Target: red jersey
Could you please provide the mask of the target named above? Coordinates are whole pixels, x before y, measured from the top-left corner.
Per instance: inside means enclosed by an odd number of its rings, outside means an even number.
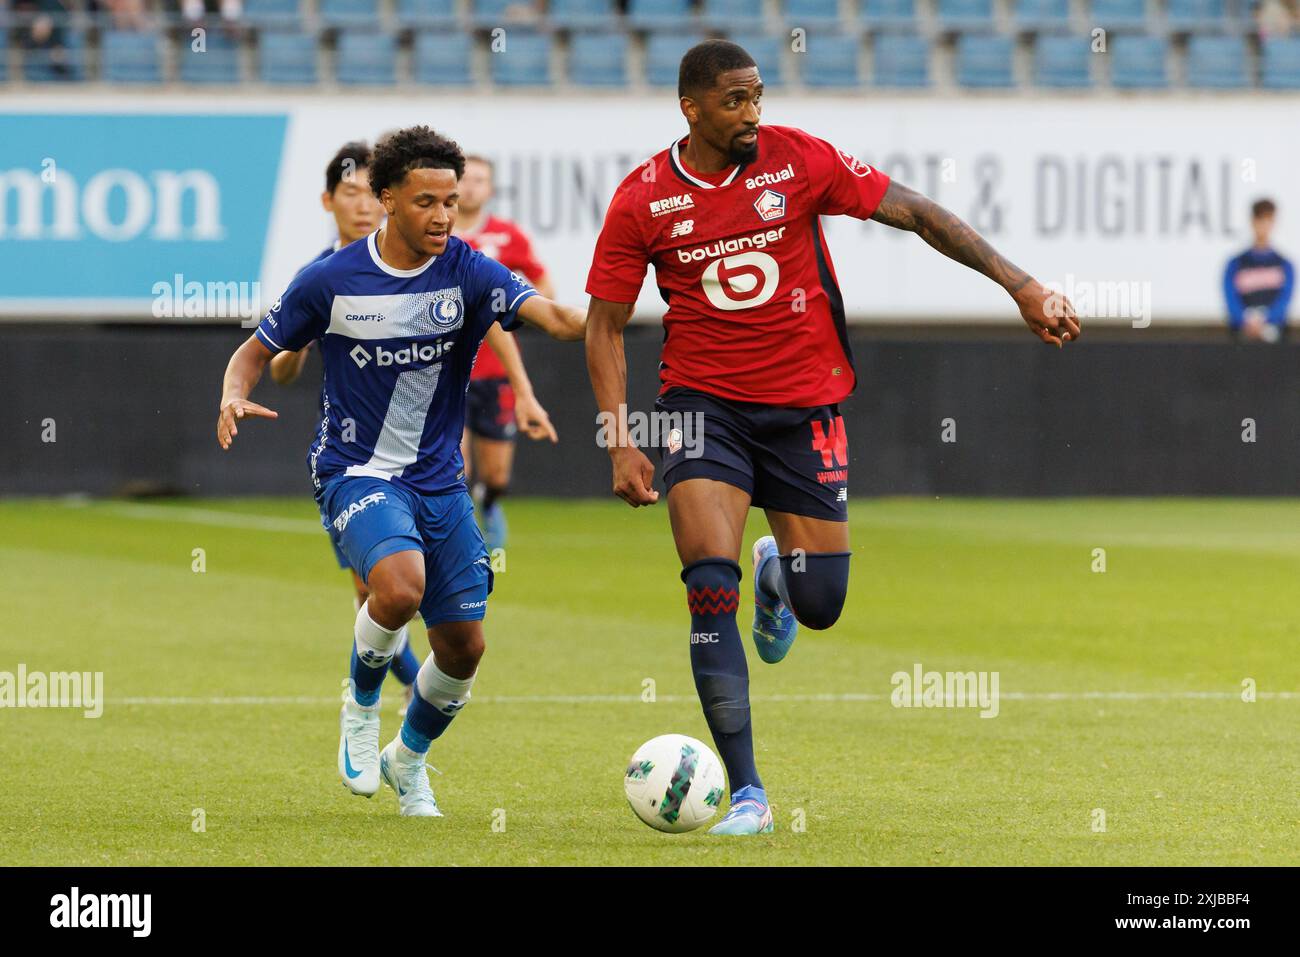
[[[471,246],[534,283],[538,282],[545,273],[545,269],[535,256],[531,242],[525,233],[513,222],[493,215],[486,215],[475,230],[457,235]],[[472,380],[506,377],[506,370],[494,351],[484,341],[480,347],[471,376]]]
[[[873,215],[888,186],[888,177],[817,137],[792,127],[764,125],[759,127],[757,159],[717,174],[700,174],[687,168],[678,154],[685,138],[651,158],[621,183],[610,204],[594,255],[586,289],[593,297],[623,303],[636,301],[648,263],[654,263],[657,286],[668,305],[660,371],[662,391],[680,385],[729,399],[792,407],[809,407],[839,402],[853,391],[855,381],[841,295],[819,220],[820,215],[847,214],[864,220]]]

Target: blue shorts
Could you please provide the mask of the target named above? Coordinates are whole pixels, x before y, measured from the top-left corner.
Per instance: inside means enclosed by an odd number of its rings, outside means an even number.
[[[848,446],[842,417],[836,405],[802,408],[790,408],[730,400],[678,386],[657,397],[656,412],[669,415],[666,443],[661,444],[662,475],[669,492],[677,482],[698,478],[722,481],[750,494],[752,506],[830,521],[847,521]]]
[[[470,381],[466,397],[466,422],[470,432],[475,436],[496,441],[511,441],[516,437],[517,427],[514,414],[515,396],[507,378],[489,378]]]
[[[493,575],[484,542],[474,519],[474,509],[467,488],[438,495],[424,495],[396,483],[371,477],[339,476],[330,480],[320,492],[321,513],[332,523],[332,535],[348,563],[367,583],[373,567],[384,557],[405,550],[421,551],[425,562],[425,591],[418,610],[428,628],[443,622],[481,620],[485,616],[487,600],[493,586]]]
[[[327,519],[323,519],[331,546],[339,566],[343,570],[350,570],[352,567],[347,557],[342,550],[337,533]]]

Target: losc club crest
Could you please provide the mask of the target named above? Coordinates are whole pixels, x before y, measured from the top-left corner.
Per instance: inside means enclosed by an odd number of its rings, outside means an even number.
[[[464,312],[460,286],[435,292],[428,306],[428,316],[436,332],[448,332],[462,325]]]
[[[786,198],[784,194],[768,189],[757,197],[754,203],[754,207],[763,221],[770,221],[784,216],[786,209]]]

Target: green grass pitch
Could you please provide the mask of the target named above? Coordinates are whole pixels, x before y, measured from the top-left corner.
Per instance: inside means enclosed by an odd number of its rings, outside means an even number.
[[[864,500],[852,504],[853,582],[842,620],[831,632],[801,634],[786,662],[769,667],[750,654],[757,758],[774,808],[777,832],[757,840],[657,834],[638,822],[623,800],[621,774],[635,747],[669,730],[709,739],[690,680],[685,603],[663,505],[636,512],[617,502],[507,501],[513,539],[487,617],[488,647],[472,702],[430,754],[443,820],[400,820],[390,790],[368,801],[347,794],[335,775],[338,700],[350,639],[351,597],[308,498],[149,503],[12,500],[0,503],[0,671],[103,671],[107,704],[95,721],[68,710],[0,710],[0,864],[523,864],[693,865],[698,864],[1298,864],[1300,846],[1300,500]],[[927,670],[999,672],[999,715],[985,720],[974,709],[893,708],[890,677],[919,663]],[[398,729],[396,684],[389,679],[382,742]],[[746,544],[766,529],[755,512]],[[1105,572],[1093,571],[1096,548],[1105,549]],[[749,598],[739,613],[748,644]],[[1241,700],[1249,678],[1258,698]]]

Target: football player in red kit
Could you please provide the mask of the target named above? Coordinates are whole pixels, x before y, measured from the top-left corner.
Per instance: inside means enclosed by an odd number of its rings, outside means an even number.
[[[753,547],[755,613],[751,633],[762,661],[781,661],[799,625],[822,630],[837,621],[846,595],[850,556],[847,520],[848,448],[839,405],[856,386],[841,295],[818,218],[843,213],[915,232],[936,250],[982,273],[1005,289],[1034,335],[1057,347],[1080,335],[1072,306],[1000,255],[954,214],[815,136],[792,127],[760,126],[762,81],[753,59],[735,43],[712,39],[692,47],[681,60],[678,98],[690,131],[625,178],[610,203],[586,285],[591,298],[586,343],[588,366],[603,422],[625,422],[626,370],[622,336],[650,263],[667,306],[657,409],[673,423],[696,424],[697,442],[683,442],[675,429],[661,452],[670,519],[690,608],[690,660],[704,714],[729,776],[730,810],[711,833],[754,834],[772,830],[772,814],[754,761],[745,653],[736,624],[741,572],[738,562],[748,508],[764,508],[771,532]],[[655,503],[654,464],[620,431],[605,437],[612,460],[614,493],[635,507]]]
[[[485,541],[489,550],[505,547],[507,531],[505,516],[499,501],[508,489],[513,461],[517,403],[531,400],[531,386],[520,364],[516,380],[522,377],[529,394],[517,394],[500,359],[485,340],[478,351],[467,396],[465,431],[462,440],[462,455],[474,500],[479,506]],[[465,172],[460,182],[459,218],[454,234],[488,256],[529,280],[544,297],[555,293],[547,272],[535,256],[529,237],[514,223],[486,211],[493,194],[493,165],[482,156],[466,156]],[[513,340],[511,333],[500,331],[499,338]],[[547,419],[550,440],[555,441],[554,431]]]

